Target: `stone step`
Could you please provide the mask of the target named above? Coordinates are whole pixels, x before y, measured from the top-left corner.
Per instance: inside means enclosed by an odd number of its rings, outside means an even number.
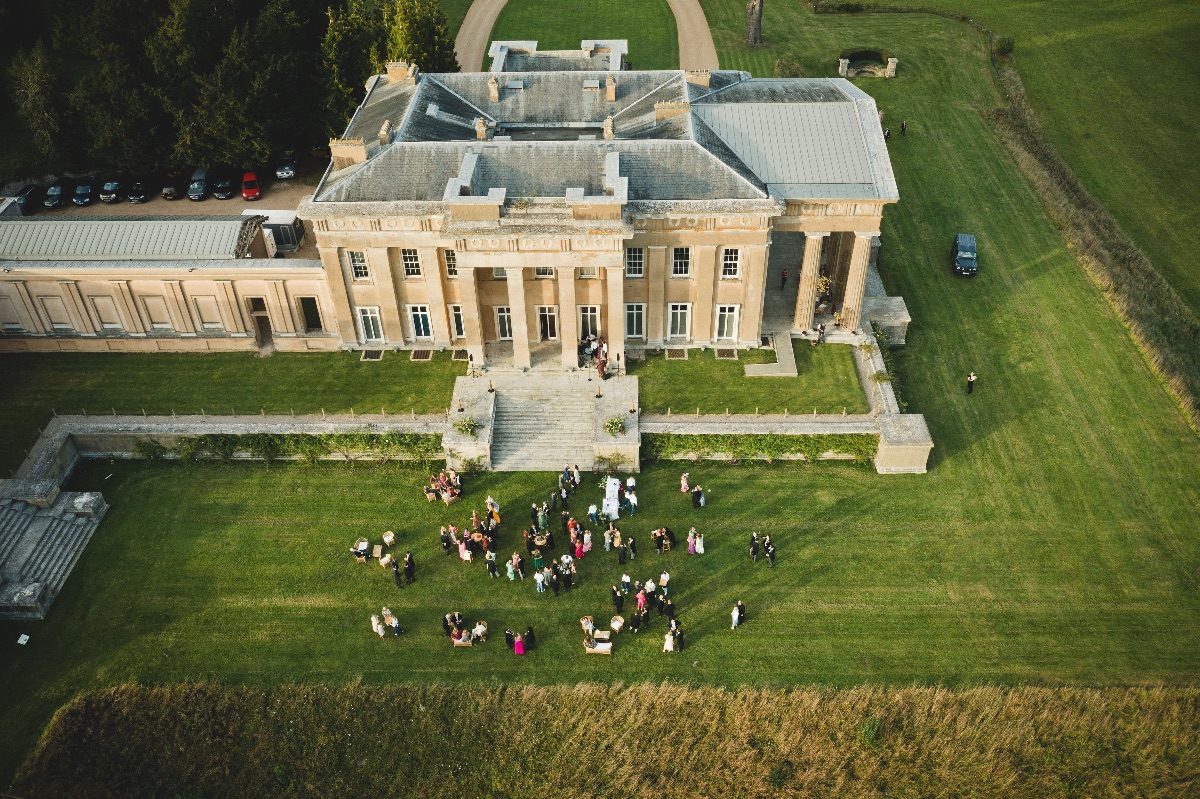
[[[59,547],[72,543],[75,537],[72,520],[57,518],[53,518],[27,558],[21,568],[22,579],[28,581],[38,581],[45,582],[42,578],[49,564],[53,562],[58,555]]]
[[[98,525],[94,520],[84,518],[70,524],[69,540],[64,540],[56,550],[54,558],[47,563],[41,575],[38,579],[46,585],[49,592],[48,597],[52,599],[60,590],[84,551]]]
[[[507,390],[498,393],[492,444],[492,468],[501,471],[558,471],[564,463],[579,464],[581,468],[592,468],[592,445],[595,405],[594,398],[580,389],[558,389],[535,392],[526,392]]]
[[[8,507],[0,511],[0,567],[4,564],[10,554],[24,535],[36,511],[34,506],[23,503],[10,503]]]

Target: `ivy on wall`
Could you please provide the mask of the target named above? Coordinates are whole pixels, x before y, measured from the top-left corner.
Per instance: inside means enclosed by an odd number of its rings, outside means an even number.
[[[680,456],[694,455],[701,458],[721,455],[735,460],[748,459],[762,459],[769,462],[786,455],[801,455],[811,464],[826,452],[852,456],[856,463],[868,463],[875,457],[878,445],[878,436],[874,434],[827,434],[805,435],[765,434],[703,434],[643,433],[641,454],[646,460],[668,459]]]
[[[225,434],[210,434],[180,437],[172,448],[152,439],[139,440],[133,447],[134,454],[148,459],[159,460],[170,456],[187,461],[208,458],[228,460],[237,452],[245,452],[268,463],[283,458],[297,457],[308,463],[314,463],[324,457],[337,454],[350,461],[366,458],[384,461],[397,458],[427,462],[444,457],[441,435],[397,432],[382,434],[360,433],[322,434],[297,434],[257,433],[239,435]]]

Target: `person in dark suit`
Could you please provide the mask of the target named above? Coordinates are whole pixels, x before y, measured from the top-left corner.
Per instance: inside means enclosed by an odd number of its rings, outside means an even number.
[[[627,541],[628,554],[630,559],[636,559],[636,547],[634,537],[630,536]]]
[[[443,626],[445,634],[447,637],[451,636],[452,631],[452,627],[451,614],[447,613],[443,619]]]
[[[612,601],[616,613],[620,614],[623,608],[624,596],[617,586],[613,584],[612,589]]]
[[[400,571],[399,562],[393,560],[392,567],[394,581],[398,589],[402,589],[405,585]]]
[[[672,599],[668,599],[662,605],[664,613],[669,619],[674,620],[675,618],[675,607]]]
[[[415,581],[415,562],[411,551],[406,551],[404,558],[404,574],[408,583],[411,583]]]
[[[561,586],[561,580],[558,572],[556,569],[552,571],[550,579],[550,586],[555,596],[558,596]]]
[[[538,528],[538,507],[536,503],[533,503],[531,507],[531,522],[535,532]]]
[[[738,599],[736,606],[738,613],[738,627],[745,623],[747,613],[746,612],[746,608],[742,600]]]
[[[528,625],[524,638],[526,650],[531,650],[537,645],[533,627]]]
[[[512,650],[514,646],[515,636],[515,632],[511,629],[506,629],[504,633],[505,641],[507,649]]]
[[[619,565],[625,565],[627,561],[627,546],[623,543],[616,547]]]
[[[440,538],[445,555],[449,557],[452,541],[445,527],[442,527]]]

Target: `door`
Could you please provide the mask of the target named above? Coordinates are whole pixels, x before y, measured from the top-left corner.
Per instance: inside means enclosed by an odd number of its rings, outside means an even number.
[[[669,323],[668,334],[669,338],[688,338],[690,331],[690,303],[670,303],[668,307],[669,315]]]
[[[719,305],[717,309],[717,333],[716,338],[719,340],[729,340],[736,339],[737,335],[738,319],[738,306],[734,305]]]
[[[376,343],[384,341],[379,307],[359,307],[358,311],[360,326],[360,332],[365,343]]]
[[[538,306],[539,341],[553,340],[557,340],[557,321],[556,308],[553,306]]]
[[[579,318],[579,335],[581,339],[585,339],[590,335],[600,338],[601,334],[599,306],[578,306]]]
[[[318,304],[316,297],[300,297],[299,302],[304,320],[305,328],[305,333],[318,333],[323,331],[323,327]]]
[[[424,305],[410,306],[410,316],[414,338],[419,340],[432,338],[430,315],[428,306]]]
[[[513,336],[512,319],[510,307],[505,306],[500,306],[495,308],[497,333],[499,340],[505,341],[512,340]]]

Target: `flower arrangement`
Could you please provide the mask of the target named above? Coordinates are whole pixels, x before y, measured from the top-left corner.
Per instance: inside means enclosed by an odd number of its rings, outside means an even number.
[[[452,428],[461,434],[471,436],[472,438],[476,437],[476,429],[478,425],[472,416],[466,416],[455,420],[452,424]]]
[[[622,435],[626,432],[626,426],[624,418],[619,416],[614,416],[606,419],[604,423],[604,428],[611,436],[616,437]]]

